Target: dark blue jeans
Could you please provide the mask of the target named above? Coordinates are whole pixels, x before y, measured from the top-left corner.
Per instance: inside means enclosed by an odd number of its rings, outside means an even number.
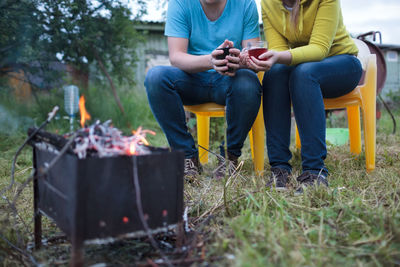
[[[241,149],[249,131],[258,113],[261,101],[261,85],[255,73],[247,69],[238,70],[234,77],[223,76],[213,71],[196,73],[192,74],[183,71],[178,68],[169,66],[157,66],[148,71],[145,81],[145,85],[151,109],[166,136],[170,146],[175,149],[179,149],[185,151],[185,158],[197,156],[198,151],[195,145],[194,140],[187,128],[183,105],[192,105],[213,102],[226,106],[227,136],[227,151],[238,157],[241,155]]]
[[[319,62],[309,62],[300,64],[296,66],[289,66],[276,64],[265,74],[263,82],[263,101],[264,117],[267,135],[267,145],[270,167],[277,167],[285,169],[291,172],[290,160],[292,155],[289,149],[291,126],[291,107],[292,105],[302,146],[301,151],[303,172],[308,171],[327,175],[328,171],[324,164],[327,153],[325,139],[326,125],[323,98],[335,98],[350,92],[358,85],[362,72],[362,68],[358,59],[350,55],[339,55],[326,58]]]

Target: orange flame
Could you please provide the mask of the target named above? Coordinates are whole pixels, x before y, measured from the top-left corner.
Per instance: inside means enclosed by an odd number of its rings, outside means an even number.
[[[149,142],[145,139],[145,135],[148,133],[153,135],[157,134],[155,132],[148,130],[142,130],[142,129],[141,125],[136,131],[134,130],[132,130],[132,134],[134,135],[136,140],[130,142],[129,146],[128,151],[127,150],[128,155],[133,155],[137,154],[137,145],[141,145],[142,144],[148,146],[149,144]]]
[[[148,146],[149,144],[149,143],[142,134],[144,134],[149,131],[146,130],[142,131],[142,127],[140,125],[137,130],[132,130],[132,133],[137,136],[140,141],[145,145]]]
[[[84,128],[86,119],[87,120],[90,120],[91,118],[90,114],[87,111],[85,107],[85,99],[83,95],[80,97],[79,104],[79,108],[81,116],[81,118],[80,123],[82,128]]]

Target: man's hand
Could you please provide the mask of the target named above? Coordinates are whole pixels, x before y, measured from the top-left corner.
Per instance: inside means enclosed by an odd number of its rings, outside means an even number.
[[[239,59],[240,51],[239,49],[233,47],[233,41],[226,40],[215,50],[211,53],[211,63],[216,71],[222,75],[233,76],[234,76],[237,69],[239,69],[240,65],[240,57]],[[232,47],[232,48],[229,49],[229,55],[226,56],[225,59],[218,59],[216,58],[224,53],[224,51],[222,50],[218,50],[218,48],[225,48],[226,47]]]
[[[240,61],[240,66],[244,67],[245,68],[249,68],[248,63],[247,65],[247,61],[249,57],[249,56],[247,48],[243,48],[241,52],[240,53],[239,57]]]

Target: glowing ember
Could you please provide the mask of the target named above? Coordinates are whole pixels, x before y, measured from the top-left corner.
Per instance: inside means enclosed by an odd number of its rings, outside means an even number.
[[[131,142],[129,148],[129,155],[134,155],[136,151],[136,146],[134,142]]]
[[[90,120],[91,118],[90,114],[87,111],[85,107],[85,99],[83,95],[80,97],[79,104],[79,108],[81,116],[81,118],[80,123],[82,128],[84,128],[86,119],[87,120]]]
[[[105,157],[122,155],[126,155],[130,156],[135,155],[142,155],[150,153],[149,144],[145,137],[149,134],[155,135],[155,132],[148,130],[143,130],[140,126],[136,131],[132,131],[133,135],[129,136],[123,136],[121,131],[111,126],[111,120],[101,124],[98,120],[95,124],[90,125],[79,130],[76,138],[75,139],[75,145],[73,151],[77,154],[79,158],[86,158],[87,154],[96,155],[100,157]]]

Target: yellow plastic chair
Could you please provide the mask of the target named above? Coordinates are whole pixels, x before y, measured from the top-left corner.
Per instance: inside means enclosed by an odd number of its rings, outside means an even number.
[[[368,172],[370,172],[375,169],[376,137],[376,91],[377,75],[376,54],[368,54],[363,58],[366,69],[364,83],[358,86],[351,92],[338,98],[324,99],[325,109],[335,109],[346,108],[347,112],[350,144],[350,152],[356,154],[361,154],[361,138],[360,115],[360,108],[361,108],[363,120],[364,141],[366,162],[366,168]],[[296,128],[296,147],[300,148],[301,144],[297,127]]]
[[[195,114],[197,122],[197,134],[199,149],[199,155],[200,161],[203,165],[208,162],[209,137],[210,117],[225,117],[225,106],[214,103],[206,103],[197,105],[184,106],[184,109]],[[264,170],[264,137],[265,133],[262,108],[262,103],[261,105],[257,117],[249,133],[254,168],[257,175],[262,175]],[[260,72],[257,77],[262,81],[264,72]]]

